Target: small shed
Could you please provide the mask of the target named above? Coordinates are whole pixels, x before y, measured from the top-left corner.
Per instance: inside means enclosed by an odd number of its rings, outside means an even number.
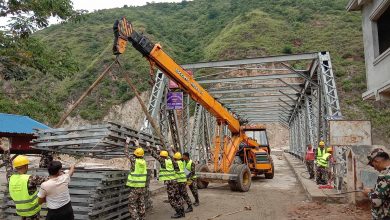
[[[0,138],[4,137],[9,139],[11,147],[11,153],[14,154],[37,153],[40,153],[41,151],[32,148],[30,142],[35,139],[34,134],[34,129],[50,129],[50,127],[31,118],[27,116],[10,114],[0,113]],[[4,153],[1,151],[0,149],[0,153]]]

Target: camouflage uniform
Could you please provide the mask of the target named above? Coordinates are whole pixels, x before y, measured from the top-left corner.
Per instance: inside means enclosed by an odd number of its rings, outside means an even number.
[[[372,205],[371,208],[372,219],[377,220],[390,219],[390,166],[381,171],[378,177],[375,187],[368,195]],[[378,149],[374,149],[370,156],[368,156],[369,161],[369,165],[374,158],[378,155],[378,153],[385,152],[379,148]]]
[[[317,170],[316,174],[317,172],[316,180],[317,184],[325,184],[323,185],[327,184],[328,178],[328,168],[317,165]]]
[[[6,174],[7,180],[8,180],[10,176],[11,176],[13,172],[13,168],[11,159],[10,152],[9,150],[4,150],[2,159],[3,163],[3,167],[4,165],[6,170]]]
[[[373,219],[377,220],[386,218],[390,219],[390,166],[388,167],[382,171],[378,177],[376,186],[372,192],[368,194],[370,201],[371,199],[372,206],[371,211]]]
[[[319,148],[315,149],[315,153],[316,169],[316,183],[319,184],[327,184],[328,178],[327,180],[328,174],[328,169],[324,167],[319,166],[317,162],[318,156],[318,151],[321,151],[323,156],[326,152],[326,148],[324,147],[317,147]]]
[[[192,207],[192,202],[187,192],[187,190],[186,186],[187,186],[186,182],[182,183],[178,183],[179,187],[179,192],[183,200],[187,203],[188,207]]]
[[[193,178],[194,175],[195,177],[195,164],[194,161],[191,165],[191,170],[188,172],[191,172],[187,175],[188,183],[189,188],[195,200],[195,202],[199,203],[199,198],[198,193],[197,182],[196,178]]]
[[[181,196],[180,189],[180,188],[176,180],[169,180],[164,182],[167,186],[167,188],[168,200],[173,209],[179,214],[184,215],[184,202]],[[151,154],[160,164],[161,168],[165,168],[165,158],[163,158],[157,154],[157,152],[153,149],[151,149]],[[175,158],[169,157],[172,161],[173,165],[175,171],[179,171],[179,168],[177,162],[173,159]]]
[[[314,176],[314,161],[312,160],[308,160],[306,161],[305,161],[308,172],[309,172],[310,178],[313,178]]]
[[[147,190],[146,187],[130,187],[129,201],[129,205],[128,205],[131,218],[131,219],[138,220],[144,220],[146,214],[145,195],[147,194]],[[125,148],[125,154],[128,159],[129,159],[130,165],[130,173],[135,171],[135,164],[136,158],[135,156],[130,154],[129,151],[128,145],[126,145]]]

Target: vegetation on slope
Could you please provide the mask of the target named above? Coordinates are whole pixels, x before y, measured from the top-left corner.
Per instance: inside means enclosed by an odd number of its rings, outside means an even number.
[[[97,75],[114,59],[111,54],[112,26],[115,19],[125,16],[132,22],[137,30],[143,32],[162,45],[179,63],[185,63],[214,60],[319,51],[330,51],[337,82],[343,113],[347,119],[372,119],[374,126],[374,134],[384,143],[389,143],[390,135],[390,112],[388,104],[375,102],[363,102],[360,94],[365,91],[365,75],[361,29],[361,19],[359,14],[346,12],[345,7],[347,0],[324,1],[318,0],[277,0],[273,1],[263,0],[195,0],[190,2],[149,4],[141,7],[127,7],[99,11],[89,14],[81,23],[69,23],[52,26],[36,33],[31,41],[42,46],[44,52],[38,53],[35,47],[21,46],[22,50],[31,51],[34,55],[29,64],[21,63],[32,70],[21,74],[21,78],[14,78],[10,81],[2,81],[2,88],[12,88],[18,91],[28,89],[29,99],[13,95],[1,95],[0,111],[27,114],[50,123],[55,123],[58,119],[62,109],[71,103],[96,79]],[[119,71],[115,68],[99,87],[81,106],[76,113],[87,119],[92,121],[101,119],[112,105],[121,103],[133,97],[125,82],[118,78]],[[140,90],[144,91],[149,89],[149,64],[131,47],[121,59],[125,70],[130,71]],[[50,64],[43,66],[47,69],[38,68],[45,62]]]

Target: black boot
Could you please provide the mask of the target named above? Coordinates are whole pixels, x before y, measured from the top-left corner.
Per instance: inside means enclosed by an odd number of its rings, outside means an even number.
[[[188,207],[185,211],[185,213],[188,213],[193,211],[193,209],[191,205],[189,206]]]
[[[177,212],[172,216],[170,217],[173,219],[181,218],[182,216],[183,215]]]
[[[196,199],[193,205],[195,206],[199,206],[199,199],[196,198]]]
[[[181,210],[176,211],[175,215],[174,215],[170,217],[174,219],[179,218],[184,218],[185,217],[184,208]]]

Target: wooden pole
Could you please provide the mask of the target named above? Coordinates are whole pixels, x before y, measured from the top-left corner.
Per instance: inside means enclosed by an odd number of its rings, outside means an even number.
[[[163,144],[164,145],[168,144],[167,143],[165,139],[162,135],[160,130],[155,121],[152,117],[148,111],[146,106],[141,97],[138,91],[132,82],[130,78],[127,73],[124,73],[124,77],[126,81],[134,93],[141,106],[142,109],[151,125],[152,126]],[[166,146],[162,146],[163,149],[166,149]]]
[[[63,115],[60,120],[56,125],[55,128],[61,127],[63,123],[66,119],[73,111],[86,97],[101,81],[107,73],[108,73],[112,66],[116,61],[113,61],[101,74],[93,83],[81,96],[71,107],[71,108],[66,111]]]

